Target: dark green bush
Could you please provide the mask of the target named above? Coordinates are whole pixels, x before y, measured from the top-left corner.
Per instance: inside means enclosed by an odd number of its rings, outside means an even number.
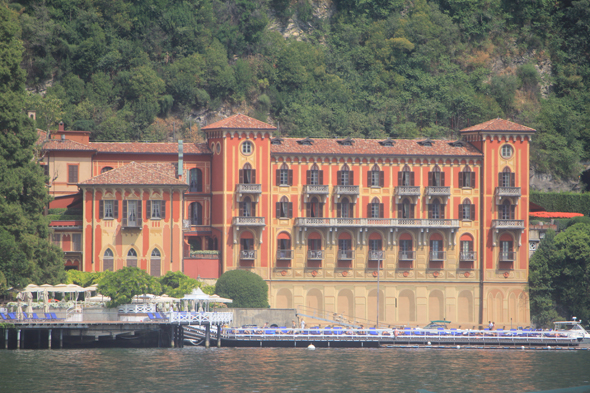
[[[541,206],[550,212],[573,212],[588,215],[590,211],[590,193],[558,192],[547,192],[531,191],[530,197],[530,201]]]
[[[245,270],[231,270],[223,274],[217,281],[215,288],[215,293],[220,296],[234,300],[229,306],[235,308],[265,308],[269,307],[268,300],[268,286],[264,280],[256,274]]]

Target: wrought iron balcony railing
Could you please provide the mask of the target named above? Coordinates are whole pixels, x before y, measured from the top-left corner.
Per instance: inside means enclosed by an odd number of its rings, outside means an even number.
[[[330,194],[329,193],[329,186],[327,185],[305,185],[303,190],[305,194],[326,195]]]
[[[359,186],[353,185],[336,185],[338,186],[334,186],[334,193],[338,195],[358,195],[359,193]]]
[[[519,187],[496,187],[496,191],[495,192],[496,196],[505,197],[521,197],[521,188]]]
[[[499,254],[499,258],[500,262],[511,262],[515,261],[515,252],[500,252]]]
[[[370,250],[369,252],[368,259],[371,261],[376,261],[383,260],[384,258],[384,252],[381,250]]]
[[[450,187],[436,186],[430,186],[426,187],[426,195],[433,196],[450,196],[451,192]]]
[[[324,258],[324,251],[322,250],[308,250],[307,259],[310,260],[323,260]]]
[[[446,258],[446,252],[444,251],[431,251],[429,254],[430,261],[444,261]]]
[[[293,257],[293,250],[289,249],[287,250],[277,250],[277,257],[276,255],[277,260],[283,260],[292,259]]]
[[[398,257],[399,261],[413,261],[415,258],[415,251],[400,251]]]
[[[420,196],[420,187],[418,186],[397,186],[395,190],[396,190],[396,195],[401,196]]]
[[[234,217],[233,220],[233,225],[236,226],[265,226],[265,218],[263,217]]]
[[[256,260],[257,250],[241,250],[240,253],[240,259],[243,260]]]
[[[425,228],[459,228],[459,220],[451,219],[390,219],[368,218],[313,218],[306,217],[295,219],[295,226],[318,227],[388,227]]]
[[[460,252],[460,261],[474,261],[477,259],[476,252],[474,251],[470,251],[468,252]]]
[[[261,184],[237,184],[236,187],[236,192],[240,194],[261,194],[262,190],[261,188]]]
[[[355,256],[355,254],[354,250],[339,250],[338,253],[338,260],[353,260]]]

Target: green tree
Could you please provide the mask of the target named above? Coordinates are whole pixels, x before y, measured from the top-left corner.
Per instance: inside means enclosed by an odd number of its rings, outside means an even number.
[[[21,112],[25,105],[24,72],[19,66],[22,59],[23,46],[19,40],[20,30],[15,13],[5,7],[0,7],[0,84],[0,196],[0,269],[3,273],[9,286],[23,287],[32,281],[40,284],[47,283],[55,284],[65,279],[63,264],[63,252],[47,241],[49,232],[47,220],[43,216],[43,211],[49,200],[42,171],[34,160],[33,149],[37,139],[37,134],[31,121]]]
[[[217,281],[215,287],[215,293],[219,296],[232,299],[234,301],[229,305],[234,308],[265,308],[269,307],[268,298],[268,286],[264,280],[257,274],[244,270],[232,270],[224,273]]]
[[[164,276],[160,278],[161,288],[161,292],[166,294],[172,297],[181,298],[185,295],[191,293],[193,289],[200,287],[202,284],[198,281],[185,275],[185,274],[179,271],[175,272],[169,271]]]
[[[98,286],[98,292],[103,295],[111,297],[111,301],[106,305],[109,307],[116,307],[122,304],[130,304],[132,300],[133,296],[144,294],[157,294],[161,293],[161,286],[159,281],[155,277],[151,276],[144,270],[134,267],[125,267],[114,272],[105,272]]]
[[[529,264],[529,283],[530,305],[531,319],[537,326],[546,327],[550,327],[552,322],[558,318],[555,303],[553,299],[554,290],[553,281],[557,273],[553,268],[553,262],[556,256],[555,239],[555,231],[548,231],[537,249],[531,258]]]

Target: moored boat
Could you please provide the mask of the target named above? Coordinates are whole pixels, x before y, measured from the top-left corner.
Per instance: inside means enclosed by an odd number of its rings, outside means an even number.
[[[558,334],[564,334],[568,337],[574,338],[578,339],[581,343],[588,344],[590,343],[590,333],[584,329],[582,325],[582,321],[577,321],[577,317],[573,317],[572,321],[558,321],[554,322],[554,331]]]

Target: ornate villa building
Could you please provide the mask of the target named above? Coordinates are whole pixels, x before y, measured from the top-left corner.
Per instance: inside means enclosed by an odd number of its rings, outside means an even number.
[[[42,135],[43,164],[49,180],[50,193],[56,198],[49,208],[67,208],[66,215],[51,222],[53,241],[65,251],[66,267],[87,271],[115,270],[135,265],[156,277],[175,270],[200,279],[217,279],[225,270],[244,269],[257,273],[268,283],[271,307],[300,309],[303,314],[343,318],[374,324],[376,320],[389,325],[420,325],[443,318],[464,327],[495,321],[497,326],[529,325],[528,268],[529,145],[535,130],[500,118],[461,130],[461,140],[399,140],[284,138],[273,135],[276,127],[240,114],[203,127],[207,143],[89,142],[89,132],[57,130],[49,139]]]

